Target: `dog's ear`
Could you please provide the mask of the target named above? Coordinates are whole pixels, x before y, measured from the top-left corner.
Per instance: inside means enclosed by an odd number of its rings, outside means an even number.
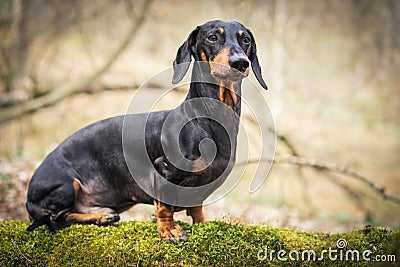
[[[263,79],[261,72],[261,67],[258,60],[257,53],[256,44],[253,35],[250,30],[247,30],[247,31],[251,37],[251,45],[249,58],[251,62],[252,69],[258,81],[263,88],[267,90],[268,88],[264,80]]]
[[[197,26],[197,28],[191,32],[186,41],[182,44],[178,50],[176,57],[173,63],[174,72],[173,76],[172,83],[175,84],[181,81],[185,75],[189,67],[191,60],[192,53],[194,53],[195,52],[196,40],[198,32],[199,32],[200,26]]]

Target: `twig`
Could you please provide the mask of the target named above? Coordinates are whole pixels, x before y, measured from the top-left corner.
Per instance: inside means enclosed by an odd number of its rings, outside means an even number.
[[[361,195],[353,190],[345,184],[341,182],[333,176],[335,174],[331,174],[326,176],[331,182],[341,188],[348,196],[348,197],[352,199],[355,204],[360,210],[364,210],[365,212],[365,217],[370,217],[370,216],[372,213],[370,209],[365,205]]]
[[[105,91],[118,91],[131,90],[135,90],[141,87],[148,89],[165,89],[164,85],[157,83],[148,83],[144,85],[139,83],[135,84],[134,83],[130,84],[104,84],[92,86],[84,88],[75,94],[94,94]],[[2,98],[0,101],[0,111],[6,107],[15,105],[22,104],[24,100],[9,101],[5,100],[2,104]],[[183,86],[179,86],[172,89],[174,93],[187,93],[187,88]],[[40,89],[37,90],[41,91]]]
[[[318,161],[318,160],[300,157],[293,156],[285,157],[277,156],[274,160],[275,163],[284,163],[304,166],[311,167],[317,170],[322,171],[330,171],[342,174],[360,181],[366,185],[371,189],[382,196],[385,199],[389,200],[398,204],[400,204],[400,198],[391,195],[386,193],[384,188],[379,187],[366,177],[350,168],[330,163]]]
[[[389,194],[385,193],[385,188],[381,188],[374,184],[371,180],[359,173],[355,171],[350,168],[335,164],[319,161],[315,159],[306,158],[302,157],[290,156],[284,157],[280,156],[276,156],[273,160],[274,163],[283,164],[290,164],[313,168],[314,169],[320,171],[325,171],[338,173],[355,179],[361,182],[378,194],[384,199],[391,201],[397,204],[400,204],[400,198]],[[269,161],[271,160],[260,159],[262,160],[255,159],[257,160],[250,160],[246,162],[240,162],[236,165],[240,165],[252,163],[258,163],[261,161]]]
[[[284,144],[289,150],[291,154],[291,155],[296,156],[300,156],[300,154],[294,146],[287,136],[275,132],[278,140],[279,140],[284,143]],[[270,131],[272,131],[271,129]]]
[[[118,91],[129,90],[133,90],[137,89],[140,85],[130,84],[125,84],[113,85],[105,84],[103,85],[93,87],[89,87],[84,90],[81,90],[83,91],[79,93],[94,94],[103,91]]]
[[[32,263],[32,259],[31,261],[20,249],[18,245],[15,241],[11,239],[11,241],[17,249],[22,256],[29,262]]]

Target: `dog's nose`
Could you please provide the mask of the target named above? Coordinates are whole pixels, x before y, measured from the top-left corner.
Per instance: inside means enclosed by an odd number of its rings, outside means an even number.
[[[243,57],[233,56],[232,58],[231,56],[229,63],[230,67],[235,69],[241,72],[245,72],[249,66],[249,61],[247,58]]]

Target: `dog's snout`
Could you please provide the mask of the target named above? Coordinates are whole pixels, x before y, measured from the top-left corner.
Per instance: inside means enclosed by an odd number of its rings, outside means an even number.
[[[237,57],[233,56],[229,61],[229,63],[230,67],[235,69],[241,72],[245,72],[249,66],[249,61],[247,58],[243,57]]]

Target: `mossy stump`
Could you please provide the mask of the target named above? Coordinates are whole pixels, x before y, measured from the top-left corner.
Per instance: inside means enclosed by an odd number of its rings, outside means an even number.
[[[377,265],[376,255],[395,255],[386,262],[387,266],[400,266],[400,230],[389,231],[383,228],[367,227],[363,229],[341,234],[307,233],[299,230],[283,228],[273,228],[266,226],[249,226],[219,222],[209,222],[192,226],[184,223],[180,223],[188,234],[189,242],[175,244],[163,242],[159,237],[154,222],[120,222],[109,226],[81,225],[74,225],[60,231],[51,232],[45,225],[30,233],[25,230],[29,223],[21,221],[6,221],[0,223],[0,238],[2,243],[0,247],[0,266],[7,266],[316,266],[366,266]],[[369,261],[364,260],[362,253],[368,250]],[[347,251],[359,251],[359,260],[353,252],[347,254]],[[311,250],[315,252],[315,258],[310,254]],[[339,245],[340,240],[345,242]]]

